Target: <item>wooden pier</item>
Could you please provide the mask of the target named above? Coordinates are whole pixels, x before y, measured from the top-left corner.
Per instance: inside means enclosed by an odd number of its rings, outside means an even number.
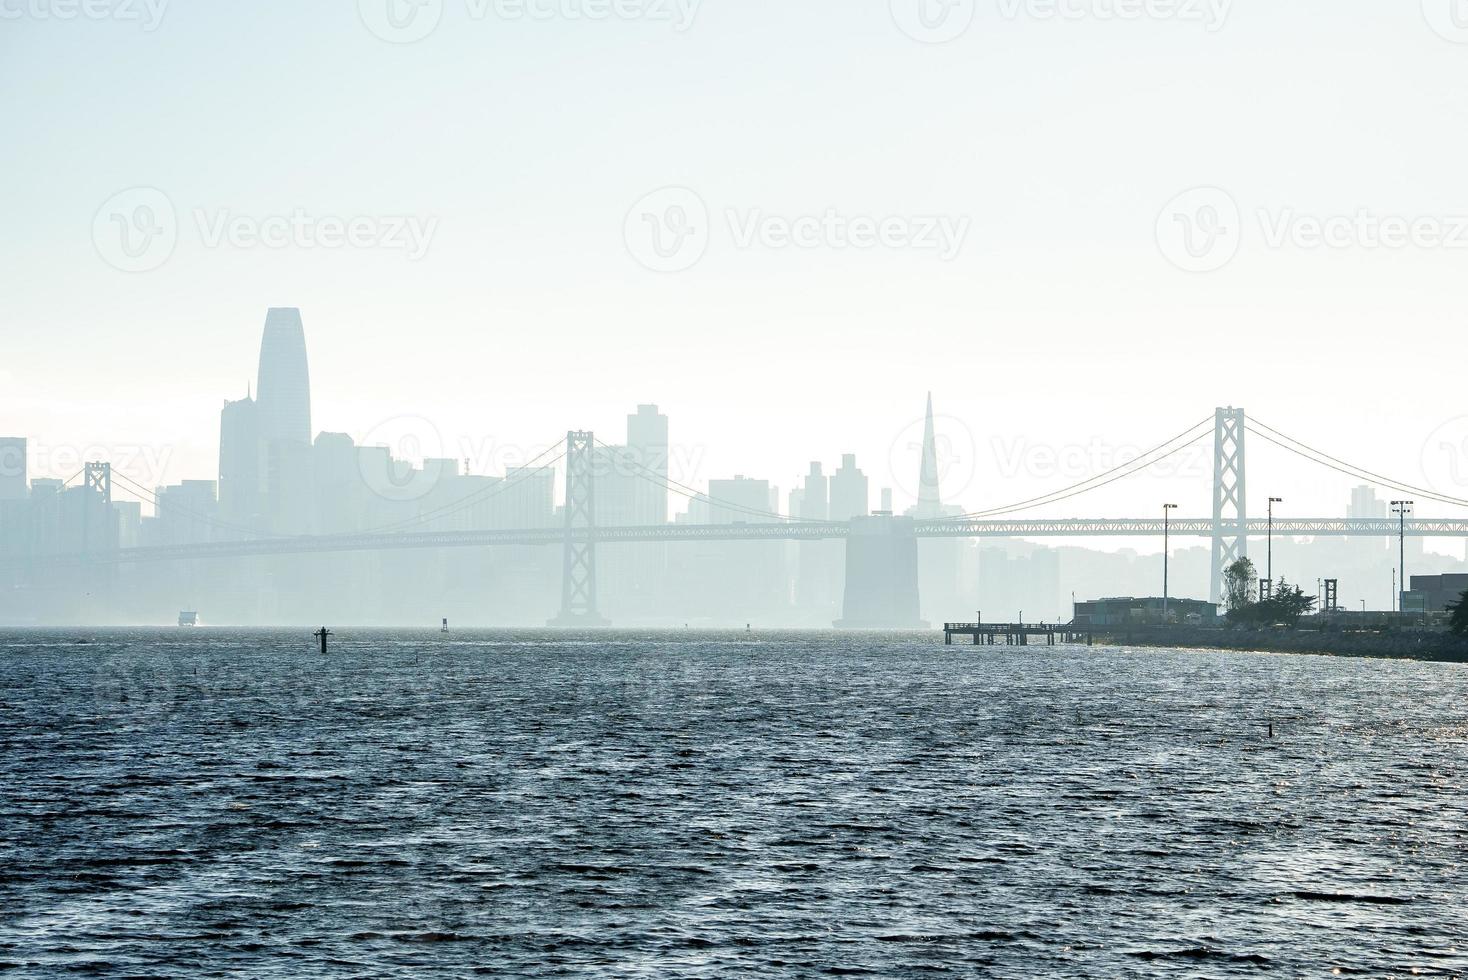
[[[1042,637],[1045,645],[1054,646],[1058,643],[1094,645],[1094,631],[1092,627],[1069,624],[998,624],[976,623],[944,623],[944,645],[953,645],[955,636],[971,636],[973,645],[997,645],[1002,637],[1005,645],[1016,646],[1027,646],[1034,637],[1038,643]]]

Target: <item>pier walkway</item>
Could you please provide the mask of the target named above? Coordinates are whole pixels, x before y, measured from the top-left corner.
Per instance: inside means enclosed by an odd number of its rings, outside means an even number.
[[[997,645],[1002,636],[1005,645],[1029,645],[1031,638],[1043,638],[1045,645],[1053,646],[1058,643],[1094,645],[1094,629],[1089,626],[1079,626],[1071,624],[1019,624],[945,623],[943,628],[945,645],[953,645],[955,636],[972,637],[972,645]]]

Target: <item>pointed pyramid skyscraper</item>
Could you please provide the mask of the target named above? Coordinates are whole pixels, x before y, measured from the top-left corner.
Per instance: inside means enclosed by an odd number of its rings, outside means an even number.
[[[919,484],[919,493],[915,516],[921,519],[929,519],[941,516],[941,502],[932,396],[930,391],[927,400]]]

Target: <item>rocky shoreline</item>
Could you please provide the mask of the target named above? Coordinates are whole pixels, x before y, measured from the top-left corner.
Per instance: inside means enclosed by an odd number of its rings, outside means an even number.
[[[1458,663],[1468,663],[1468,640],[1445,632],[1410,630],[1371,632],[1185,627],[1122,627],[1096,631],[1096,644],[1124,646],[1171,647],[1415,660]]]

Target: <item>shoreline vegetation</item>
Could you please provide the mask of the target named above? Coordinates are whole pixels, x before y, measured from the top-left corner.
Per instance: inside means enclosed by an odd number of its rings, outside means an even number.
[[[1410,629],[1373,631],[1225,628],[1136,625],[1097,629],[1095,645],[1187,648],[1389,659],[1401,659],[1468,664],[1468,638],[1455,636],[1451,632]]]

